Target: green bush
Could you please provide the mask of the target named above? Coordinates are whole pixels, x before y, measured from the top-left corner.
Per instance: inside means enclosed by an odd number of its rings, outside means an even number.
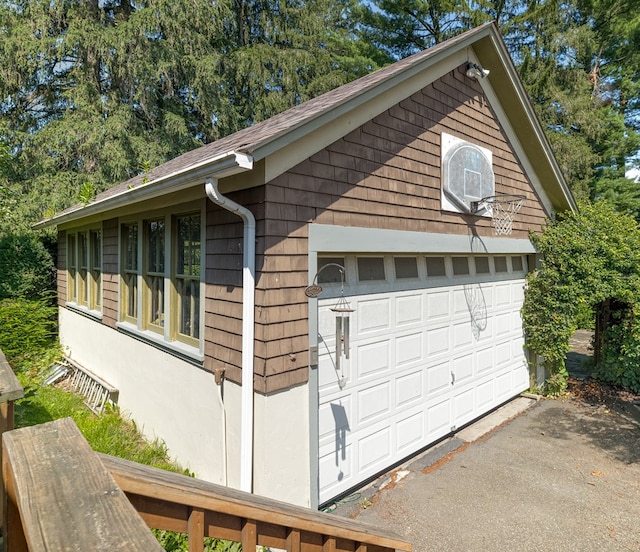
[[[599,361],[594,372],[595,377],[604,381],[629,389],[635,393],[640,393],[640,322],[633,313],[615,322],[606,329]]]
[[[561,394],[566,388],[567,375],[565,361],[571,335],[579,327],[594,320],[590,314],[609,300],[629,306],[620,316],[624,317],[604,335],[602,354],[595,372],[600,378],[632,388],[640,383],[640,333],[635,315],[640,307],[640,232],[637,221],[629,215],[619,213],[604,200],[592,204],[581,204],[579,212],[569,213],[563,218],[549,224],[541,234],[530,236],[542,258],[540,269],[528,276],[528,287],[522,312],[528,347],[535,353],[543,356],[548,374],[547,389],[550,394]]]
[[[50,353],[52,348],[56,351],[57,333],[57,307],[52,305],[51,299],[36,299],[13,298],[0,301],[0,348],[9,359],[13,367],[18,370],[39,357],[45,352]]]
[[[46,244],[33,233],[14,234],[0,235],[0,265],[2,269],[0,273],[0,299],[11,298],[37,298],[50,297],[55,290],[55,270],[52,252],[54,245],[50,239]]]

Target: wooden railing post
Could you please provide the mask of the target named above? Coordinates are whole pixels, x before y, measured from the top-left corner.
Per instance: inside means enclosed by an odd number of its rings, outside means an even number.
[[[301,552],[301,544],[300,531],[293,529],[289,529],[287,536],[286,548],[287,552]]]
[[[255,550],[258,544],[257,537],[257,525],[255,521],[247,519],[248,520],[244,520],[242,527],[242,544],[243,550]]]
[[[204,510],[197,508],[192,508],[189,515],[188,524],[188,548],[189,552],[204,552],[204,539],[205,535],[204,524]]]
[[[24,391],[17,379],[6,359],[5,355],[0,350],[0,435],[14,428],[14,402],[24,396]],[[0,474],[0,521],[2,524],[2,534],[6,535],[6,529],[9,527],[6,512],[6,492],[4,482],[4,477]],[[0,447],[0,464],[2,461],[2,447]],[[3,549],[5,548],[3,539]]]

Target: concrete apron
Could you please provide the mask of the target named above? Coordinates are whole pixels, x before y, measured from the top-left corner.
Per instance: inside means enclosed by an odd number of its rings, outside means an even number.
[[[454,455],[464,450],[467,445],[483,437],[498,427],[525,411],[536,403],[541,397],[531,394],[523,393],[483,417],[468,425],[414,457],[360,489],[354,491],[349,495],[325,507],[324,511],[345,517],[354,518],[364,509],[372,505],[379,493],[392,487],[412,472],[426,472],[429,468],[436,469]]]

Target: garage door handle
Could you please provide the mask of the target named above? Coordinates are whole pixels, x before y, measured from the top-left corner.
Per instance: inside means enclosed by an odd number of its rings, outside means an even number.
[[[455,375],[453,371],[449,372],[451,373],[451,384],[454,385],[455,383]]]

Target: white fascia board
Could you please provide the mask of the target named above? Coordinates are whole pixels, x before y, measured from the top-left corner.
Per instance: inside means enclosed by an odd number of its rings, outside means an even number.
[[[550,167],[560,187],[564,199],[573,211],[577,211],[577,205],[573,197],[558,165],[546,135],[535,112],[529,96],[524,87],[511,58],[502,41],[498,40],[492,35],[491,41],[500,60],[506,71],[510,84],[530,123],[535,138],[540,144],[545,156],[545,161]],[[496,113],[501,124],[514,144],[522,161],[527,158],[513,128],[510,123],[507,115],[503,109],[501,103],[491,85],[490,79],[479,79],[479,82]],[[546,192],[543,191],[543,184],[539,181],[534,181],[534,186],[542,198],[549,215],[551,212],[549,208],[551,203]],[[536,175],[535,169],[529,163],[525,171],[530,175]]]
[[[204,184],[204,180],[209,177],[219,179],[253,169],[253,157],[242,152],[230,151],[151,181],[142,185],[87,205],[76,210],[39,222],[32,227],[36,230],[99,214],[122,206],[129,205],[188,188],[199,183]]]

